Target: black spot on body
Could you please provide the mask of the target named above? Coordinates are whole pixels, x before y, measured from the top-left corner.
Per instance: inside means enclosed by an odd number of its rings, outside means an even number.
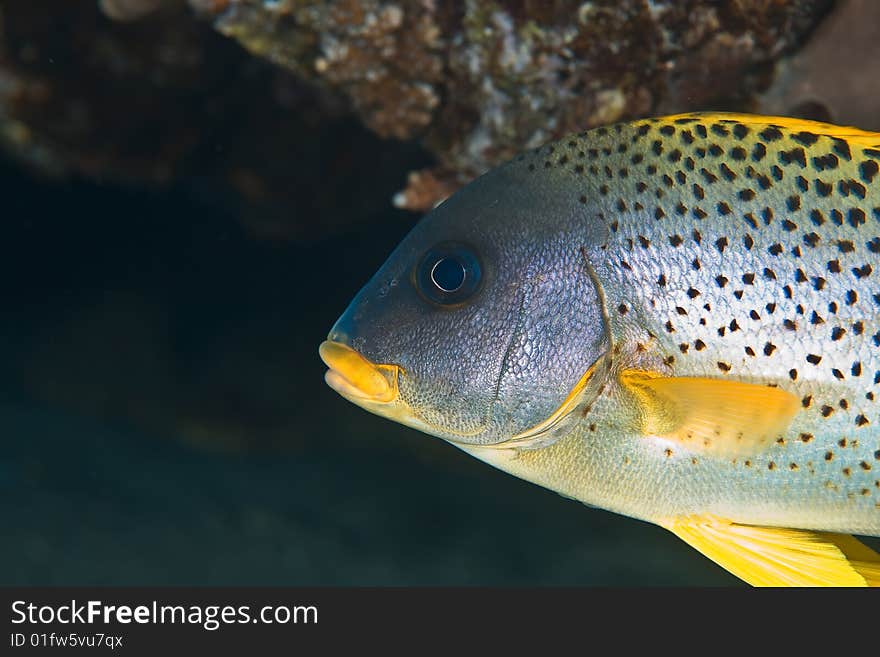
[[[810,146],[814,144],[819,140],[819,136],[813,133],[804,131],[793,134],[792,137],[791,135],[792,140],[805,146]]]
[[[852,227],[857,228],[862,225],[866,222],[866,216],[864,211],[860,208],[850,208],[848,215],[848,222]]]
[[[832,193],[833,187],[832,185],[823,181],[819,179],[816,179],[815,182],[817,192],[820,197],[828,197]]]
[[[834,153],[829,153],[825,155],[814,157],[812,161],[815,169],[819,171],[830,170],[836,169],[839,165],[839,159]]]
[[[785,165],[788,165],[794,163],[799,164],[801,168],[806,168],[806,156],[803,148],[798,147],[787,151],[780,151],[779,156],[779,161]]]
[[[873,269],[870,264],[867,263],[859,267],[852,268],[852,272],[857,279],[865,278],[871,275]]]
[[[759,162],[765,158],[767,153],[767,149],[763,143],[757,142],[753,148],[751,155],[752,161]]]
[[[780,129],[773,126],[769,126],[758,133],[760,138],[766,141],[771,142],[781,139],[783,135]]]
[[[849,145],[845,140],[838,138],[833,138],[834,144],[833,148],[834,152],[849,162],[852,158],[851,151]]]

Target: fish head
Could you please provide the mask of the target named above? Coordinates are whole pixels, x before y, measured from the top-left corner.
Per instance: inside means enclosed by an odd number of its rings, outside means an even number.
[[[496,445],[546,431],[584,395],[585,383],[609,348],[599,288],[584,257],[583,241],[601,238],[591,234],[583,203],[561,199],[519,163],[503,166],[480,177],[424,216],[351,302],[319,349],[329,369],[325,380],[336,392],[367,410],[460,445]]]

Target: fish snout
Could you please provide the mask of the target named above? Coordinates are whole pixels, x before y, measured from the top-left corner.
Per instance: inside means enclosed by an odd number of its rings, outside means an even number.
[[[338,340],[340,334],[333,334],[319,346],[319,354],[322,360],[329,368],[325,375],[325,380],[328,385],[342,396],[354,402],[390,403],[398,399],[398,377],[401,367],[391,364],[374,363],[346,344]]]

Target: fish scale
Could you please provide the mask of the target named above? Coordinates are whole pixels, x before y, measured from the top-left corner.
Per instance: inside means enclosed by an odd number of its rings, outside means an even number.
[[[613,435],[628,432],[627,423],[600,432],[602,444],[585,470],[599,473],[567,493],[647,519],[708,509],[743,522],[880,534],[880,346],[877,276],[880,211],[879,149],[808,131],[715,117],[678,116],[597,130],[543,148],[516,164],[534,171],[554,171],[557,186],[569,186],[593,217],[607,226],[607,240],[591,249],[590,257],[603,284],[612,332],[617,342],[648,345],[641,364],[672,376],[720,377],[783,387],[800,397],[803,409],[774,446],[753,457],[721,461],[662,451],[648,456],[625,437],[614,447]],[[792,499],[769,505],[762,499],[772,487],[789,490]],[[653,484],[635,497],[627,469]],[[594,408],[595,417],[619,415]]]

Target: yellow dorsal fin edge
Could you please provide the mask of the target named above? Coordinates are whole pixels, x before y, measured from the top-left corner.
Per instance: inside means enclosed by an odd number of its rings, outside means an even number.
[[[789,117],[717,112],[686,113],[661,117],[657,121],[664,122],[670,122],[680,119],[692,118],[702,121],[732,121],[751,127],[760,127],[775,126],[796,132],[804,131],[835,138],[843,139],[852,144],[870,148],[880,148],[880,133],[863,130],[854,127],[837,125],[804,119]]]
[[[715,516],[703,515],[675,518],[659,523],[706,556],[753,586],[799,586],[880,587],[880,555],[849,535],[805,530],[736,524]]]

